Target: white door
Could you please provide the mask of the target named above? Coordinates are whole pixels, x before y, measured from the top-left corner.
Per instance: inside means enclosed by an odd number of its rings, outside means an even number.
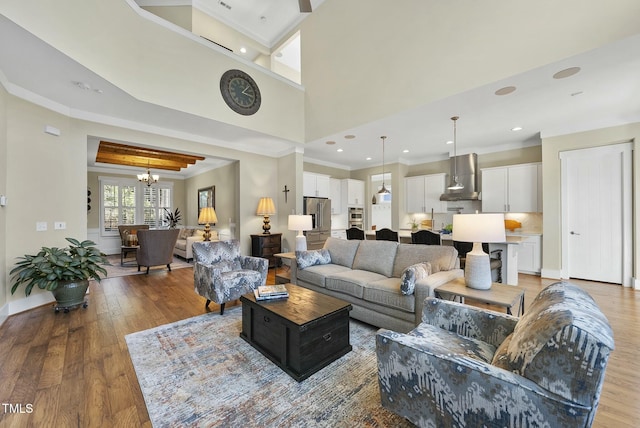
[[[567,277],[631,285],[631,185],[631,144],[620,144],[589,149],[569,151],[561,153],[562,182],[562,213],[563,275]]]

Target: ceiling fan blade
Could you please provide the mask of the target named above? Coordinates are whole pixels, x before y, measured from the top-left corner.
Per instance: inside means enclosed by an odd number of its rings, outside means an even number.
[[[299,4],[300,12],[303,13],[311,13],[312,11],[311,3],[310,0],[298,0]]]

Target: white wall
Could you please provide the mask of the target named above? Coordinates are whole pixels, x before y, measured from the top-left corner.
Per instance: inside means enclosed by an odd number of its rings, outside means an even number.
[[[135,141],[140,144],[165,149],[180,147],[182,152],[210,156],[216,156],[238,161],[238,169],[228,174],[237,174],[238,187],[232,198],[236,206],[237,226],[236,233],[239,238],[243,254],[250,254],[249,234],[261,232],[261,217],[254,215],[260,197],[269,196],[279,201],[278,159],[214,146],[207,144],[69,118],[9,95],[1,91],[0,106],[5,99],[7,107],[5,114],[0,116],[0,122],[6,118],[5,142],[0,139],[0,154],[6,146],[6,157],[1,157],[7,168],[0,179],[0,193],[8,196],[9,204],[0,210],[0,227],[6,221],[0,247],[2,282],[0,297],[10,289],[8,274],[18,256],[37,253],[41,246],[66,246],[65,237],[86,238],[88,233],[86,200],[87,180],[87,137],[92,136],[119,141]],[[24,288],[7,298],[9,305],[8,313],[14,313],[52,301],[50,293],[35,290],[29,298],[24,298]],[[43,132],[45,125],[52,125],[61,130],[61,137],[54,137]],[[47,232],[35,232],[35,224],[40,221],[48,222]],[[67,230],[53,230],[53,221],[66,221]],[[279,216],[284,216],[284,208],[276,205],[278,212],[273,219],[280,226]],[[3,247],[7,250],[2,254]]]

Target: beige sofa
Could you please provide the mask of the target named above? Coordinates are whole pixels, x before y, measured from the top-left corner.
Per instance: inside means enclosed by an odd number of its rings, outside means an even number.
[[[199,228],[191,227],[184,227],[179,229],[180,231],[175,245],[173,254],[182,258],[188,262],[193,259],[193,255],[192,248],[193,242],[202,241],[204,240],[203,236],[204,230]],[[217,231],[211,229],[211,236],[210,240],[215,241],[219,239]]]
[[[428,297],[434,297],[434,289],[456,278],[465,276],[463,270],[459,269],[459,262],[455,248],[448,246],[413,244],[402,244],[390,241],[358,240],[347,240],[328,237],[323,249],[296,253],[296,259],[292,261],[290,282],[346,301],[354,306],[349,316],[378,327],[404,332],[410,331],[421,322],[424,300]],[[407,282],[411,272],[415,272],[415,266],[423,266],[428,263],[430,273],[423,273],[415,277],[412,292],[405,294],[401,289],[401,278]]]

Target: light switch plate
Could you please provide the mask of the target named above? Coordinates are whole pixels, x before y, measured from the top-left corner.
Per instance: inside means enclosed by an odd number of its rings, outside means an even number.
[[[57,230],[62,230],[66,229],[66,222],[62,222],[59,221],[55,222],[54,223],[54,229]]]
[[[37,222],[36,225],[36,231],[46,231],[47,229],[47,222]]]

